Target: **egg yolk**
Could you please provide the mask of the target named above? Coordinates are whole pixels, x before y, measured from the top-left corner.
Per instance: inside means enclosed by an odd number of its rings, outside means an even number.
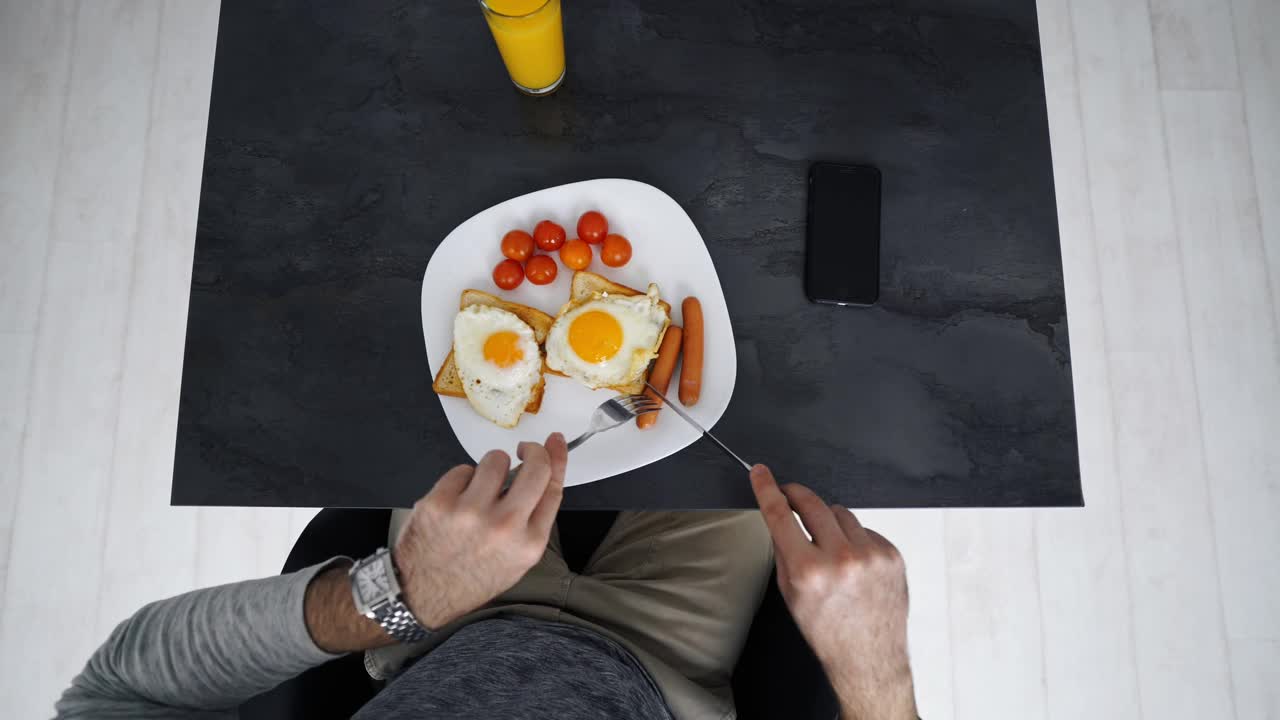
[[[623,339],[623,332],[620,323],[610,314],[600,311],[590,311],[581,314],[573,320],[568,331],[568,342],[573,351],[583,360],[593,363],[602,363],[616,355],[621,347]]]
[[[512,331],[502,331],[491,334],[486,340],[483,347],[483,355],[486,360],[502,368],[510,367],[523,359],[524,355],[519,343],[519,335]]]

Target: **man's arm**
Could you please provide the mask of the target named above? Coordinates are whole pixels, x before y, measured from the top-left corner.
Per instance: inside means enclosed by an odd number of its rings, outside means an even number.
[[[223,711],[231,717],[240,703],[311,667],[337,657],[318,646],[308,629],[307,615],[336,616],[341,610],[311,607],[309,588],[328,587],[318,581],[344,573],[341,558],[291,574],[204,589],[149,604],[119,625],[88,662],[56,705],[57,717],[160,717],[205,716],[210,711]]]
[[[915,720],[917,716],[907,646],[908,597],[904,563],[897,549],[880,534],[864,528],[848,509],[828,505],[809,489],[795,483],[779,488],[769,469],[758,464],[751,472],[751,484],[774,543],[779,588],[796,623],[821,662],[840,702],[842,720]],[[800,516],[813,539],[807,538],[792,511]]]
[[[348,652],[394,643],[378,624],[356,612],[348,575],[349,559],[339,558],[292,574],[200,590],[150,604],[119,625],[95,653],[55,706],[59,718],[235,717],[238,704],[304,671]],[[563,437],[556,432],[544,445],[522,442],[518,453],[524,463],[509,492],[501,491],[511,460],[499,450],[487,454],[477,467],[460,466],[447,472],[416,506],[393,551],[407,605],[420,623],[435,629],[484,604],[513,585],[542,556],[561,500],[568,451]]]

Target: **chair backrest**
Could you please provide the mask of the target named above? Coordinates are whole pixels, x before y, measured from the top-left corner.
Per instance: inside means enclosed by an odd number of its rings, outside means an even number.
[[[732,683],[739,720],[748,720],[784,718],[832,720],[839,716],[839,707],[833,690],[820,663],[798,629],[778,590],[776,576],[771,578],[760,607],[756,614],[743,651],[735,668]]]

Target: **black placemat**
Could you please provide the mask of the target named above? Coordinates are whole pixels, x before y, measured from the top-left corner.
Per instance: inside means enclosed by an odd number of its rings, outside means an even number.
[[[554,98],[525,99],[511,88],[479,10],[473,3],[223,1],[221,13],[196,247],[172,497],[179,504],[346,506],[408,505],[449,465],[467,460],[431,391],[419,315],[420,281],[434,247],[454,226],[487,206],[535,189],[595,177],[627,177],[654,184],[683,204],[709,244],[734,322],[739,368],[734,400],[716,430],[731,447],[850,506],[1068,505],[1081,503],[1062,277],[1034,0],[803,1],[613,2],[564,4],[569,77]],[[814,159],[877,165],[884,174],[882,291],[878,307],[862,310],[810,305],[801,285],[806,171]],[[659,463],[567,492],[566,507],[719,507],[751,504],[747,480],[715,449],[700,443]]]

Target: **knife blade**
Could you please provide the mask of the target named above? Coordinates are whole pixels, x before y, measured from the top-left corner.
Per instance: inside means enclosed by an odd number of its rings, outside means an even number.
[[[646,382],[646,387],[681,418],[713,442],[727,454],[749,471],[753,468],[750,465],[686,413],[676,404],[668,399],[651,384]]]

